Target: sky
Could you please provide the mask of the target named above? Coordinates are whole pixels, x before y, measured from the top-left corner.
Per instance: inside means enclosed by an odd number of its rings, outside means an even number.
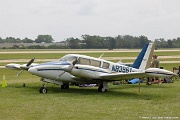
[[[156,39],[163,38],[166,40],[175,38],[180,37],[180,0],[0,0],[0,37],[4,39],[7,37],[13,37],[23,39],[26,37],[30,39],[36,39],[38,35],[51,35],[56,42],[65,40],[68,38],[72,37],[81,39],[81,36],[86,34],[91,35],[98,35],[103,37],[110,36],[115,37],[118,35],[128,35],[137,36],[143,35],[147,37],[152,41]]]

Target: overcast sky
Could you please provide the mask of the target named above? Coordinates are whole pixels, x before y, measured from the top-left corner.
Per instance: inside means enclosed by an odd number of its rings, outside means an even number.
[[[27,37],[34,40],[39,35],[45,35],[47,34],[52,35],[55,41],[61,41],[71,37],[77,38],[81,38],[81,36],[86,34],[91,35],[110,36],[114,37],[118,35],[127,35],[138,36],[143,35],[148,37],[148,39],[153,40],[159,38],[171,39],[175,38],[180,37],[180,0],[0,0],[0,38],[13,37],[23,39]]]

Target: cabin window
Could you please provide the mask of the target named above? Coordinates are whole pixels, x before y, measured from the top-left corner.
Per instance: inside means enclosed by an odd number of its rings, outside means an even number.
[[[75,56],[70,55],[66,55],[59,60],[60,61],[67,61],[71,63],[75,61],[76,59],[77,61],[77,57]]]
[[[91,59],[91,65],[96,67],[100,67],[100,61],[94,60]]]
[[[105,68],[109,68],[109,63],[105,62],[104,61],[102,67]]]
[[[90,60],[85,58],[81,58],[81,56],[78,60],[80,61],[77,63],[84,65],[90,65]]]

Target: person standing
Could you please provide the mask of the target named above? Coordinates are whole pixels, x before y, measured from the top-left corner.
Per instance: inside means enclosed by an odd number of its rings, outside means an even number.
[[[151,66],[151,67],[155,68],[159,68],[159,60],[157,59],[157,55],[153,55],[153,60]]]
[[[150,67],[155,68],[159,68],[159,61],[157,57],[157,55],[153,55],[153,60]],[[147,85],[151,85],[151,84],[153,77],[149,77],[149,80],[147,81]],[[161,84],[161,81],[159,77],[154,78],[157,79],[158,79],[158,83]]]

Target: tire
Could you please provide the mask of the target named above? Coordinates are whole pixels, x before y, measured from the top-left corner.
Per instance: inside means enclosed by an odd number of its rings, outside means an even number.
[[[42,86],[39,90],[40,93],[47,93],[47,88],[43,87]]]
[[[104,85],[99,85],[98,90],[98,92],[102,92],[103,86]]]
[[[98,88],[98,92],[106,92],[107,90],[108,89],[104,89],[103,86],[104,85],[100,85]]]
[[[69,89],[69,83],[63,83],[63,85],[61,85],[61,89]]]

